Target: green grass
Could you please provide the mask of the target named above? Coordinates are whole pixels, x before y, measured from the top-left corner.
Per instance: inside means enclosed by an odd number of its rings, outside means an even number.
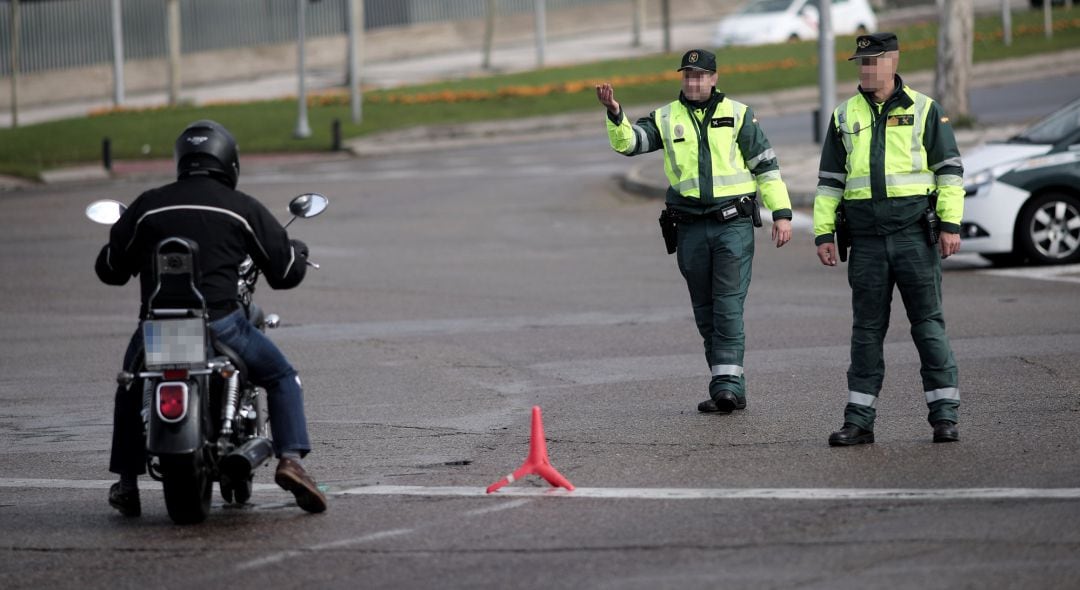
[[[239,140],[242,154],[273,152],[328,150],[331,143],[331,121],[339,118],[345,138],[405,127],[545,115],[600,108],[591,89],[572,94],[557,92],[544,96],[517,97],[468,102],[404,105],[385,102],[387,95],[411,95],[436,91],[493,90],[509,86],[528,86],[577,81],[601,81],[618,76],[644,75],[670,71],[678,60],[678,54],[606,61],[513,74],[491,76],[366,93],[363,125],[351,124],[348,105],[314,106],[308,109],[313,136],[302,141],[291,137],[297,116],[295,100],[274,100],[235,105],[172,108],[140,112],[121,112],[0,130],[0,173],[35,178],[45,169],[78,163],[100,162],[102,138],[111,138],[114,159],[170,158],[174,138],[187,123],[202,118],[213,118],[228,127]],[[817,84],[816,43],[805,42],[761,47],[723,49],[717,54],[720,64],[771,64],[787,59],[799,60],[798,68],[755,73],[722,74],[718,85],[722,91],[736,96]],[[973,59],[978,62],[1030,55],[1080,47],[1080,26],[1057,31],[1049,41],[1041,33],[1042,11],[1015,12],[1013,46],[1005,47],[1000,40],[976,40]],[[901,41],[901,72],[932,69],[936,61],[936,23],[913,25],[895,29]],[[657,104],[671,100],[678,91],[677,81],[616,87],[616,98],[627,105]],[[853,63],[838,62],[837,73],[840,85],[853,85],[858,73]],[[1000,19],[993,16],[976,19],[976,32],[986,34],[1000,30]],[[1055,23],[1080,18],[1080,10],[1056,10]],[[840,37],[835,43],[842,58],[854,44],[852,37]],[[1019,33],[1020,27],[1037,27],[1034,33]]]

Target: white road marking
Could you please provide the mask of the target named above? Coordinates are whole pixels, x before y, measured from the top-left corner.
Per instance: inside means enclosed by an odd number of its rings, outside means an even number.
[[[107,489],[118,480],[113,479],[107,480],[81,480],[57,479],[9,478],[0,478],[0,488],[42,488],[65,489]],[[144,477],[139,483],[140,490],[161,490],[161,483]],[[267,491],[272,490],[285,492],[275,484],[265,484],[255,483],[253,487],[254,491]]]
[[[300,556],[307,552],[338,548],[361,544],[367,542],[411,533],[415,529],[393,529],[345,539],[313,545],[302,549],[283,551],[238,564],[236,571],[243,571],[279,562],[288,558]]]
[[[499,498],[512,497],[545,497],[568,498],[665,500],[760,499],[793,500],[970,500],[993,499],[1080,499],[1080,488],[1017,488],[999,487],[977,488],[648,488],[580,487],[571,492],[561,488],[537,487],[505,487],[489,495],[483,487],[445,486],[374,485],[327,490],[327,496],[390,496],[475,497]],[[56,479],[0,478],[0,488],[103,489],[107,489],[115,480],[78,480]],[[255,491],[275,491],[285,493],[275,484],[255,484]],[[140,489],[160,489],[160,482],[140,482]],[[514,508],[524,504],[511,502],[500,506],[498,510]],[[493,507],[472,511],[478,514],[494,511]]]
[[[282,551],[242,563],[235,568],[239,572],[279,562],[287,559],[304,555],[305,553],[344,548],[369,542],[413,533],[417,529],[407,528],[380,531],[360,536],[317,544],[300,549]],[[472,510],[461,514],[466,517],[478,516],[484,514],[516,508],[533,501],[528,499],[521,499],[493,506]]]
[[[462,514],[465,516],[474,516],[511,509],[520,507],[533,501],[530,499],[519,499],[494,506],[467,511]]]
[[[452,487],[379,485],[352,488],[340,491],[339,495],[390,495],[481,497],[537,497],[615,499],[672,500],[761,499],[792,500],[970,500],[993,499],[1080,499],[1080,488],[948,488],[936,489],[896,488],[725,488],[576,488],[573,492],[559,488],[543,488],[531,487],[503,488],[497,492],[488,495],[483,487]]]

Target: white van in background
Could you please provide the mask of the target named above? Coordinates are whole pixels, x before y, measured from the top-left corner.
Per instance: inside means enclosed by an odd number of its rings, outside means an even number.
[[[712,42],[717,47],[736,45],[754,45],[816,39],[818,35],[820,0],[751,0],[741,8],[718,23]],[[835,35],[850,35],[877,31],[877,20],[868,0],[831,0],[832,29]]]

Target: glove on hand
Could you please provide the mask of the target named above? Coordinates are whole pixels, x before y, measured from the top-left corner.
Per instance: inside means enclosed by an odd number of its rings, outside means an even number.
[[[298,256],[302,258],[306,261],[309,256],[309,249],[307,245],[303,242],[299,240],[293,239],[291,242],[294,249]]]

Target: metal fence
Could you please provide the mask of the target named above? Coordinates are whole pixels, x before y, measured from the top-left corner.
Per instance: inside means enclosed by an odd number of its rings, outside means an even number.
[[[78,67],[110,62],[112,58],[111,0],[20,0],[20,30],[19,71],[25,73]],[[296,38],[297,0],[181,0],[181,49],[186,53],[287,42]],[[389,26],[483,18],[487,0],[364,0],[365,28],[369,30]],[[125,59],[161,58],[167,54],[165,0],[122,0],[123,43]],[[311,0],[305,9],[306,32],[309,37],[338,35],[346,33],[347,0]],[[11,0],[0,0],[0,76],[9,76],[12,32]],[[533,11],[536,0],[497,0],[497,13],[503,15]],[[583,5],[608,3],[615,0],[546,0],[547,10]]]

